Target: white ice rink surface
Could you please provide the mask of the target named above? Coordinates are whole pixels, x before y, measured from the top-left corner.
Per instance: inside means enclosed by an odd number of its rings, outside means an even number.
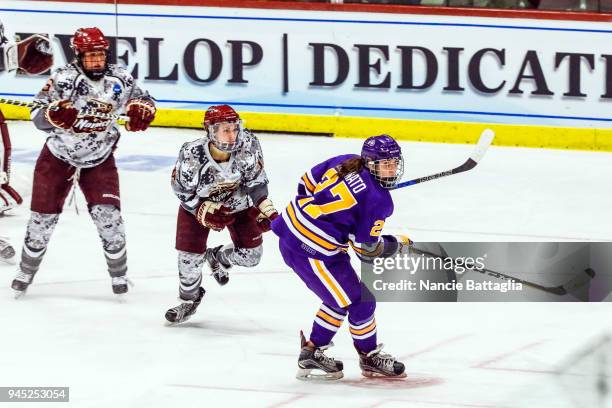
[[[16,266],[0,265],[0,386],[70,386],[70,406],[87,407],[385,407],[608,407],[593,397],[595,365],[583,367],[569,378],[554,374],[564,360],[609,328],[612,322],[610,303],[380,303],[377,310],[378,336],[388,351],[404,360],[409,377],[399,381],[374,381],[361,378],[347,328],[342,327],[329,354],[345,361],[345,378],[333,384],[303,383],[294,378],[299,347],[298,330],[308,331],[319,302],[281,261],[274,235],[266,234],[263,261],[252,270],[234,268],[228,285],[220,288],[209,275],[205,277],[206,296],[196,315],[183,326],[167,327],[163,318],[166,309],[177,304],[177,278],[174,242],[177,201],[169,188],[170,168],[182,143],[202,136],[199,131],[156,128],[144,133],[125,133],[116,154],[120,169],[123,210],[127,231],[130,276],[135,284],[123,304],[114,298],[96,230],[88,216],[82,195],[78,199],[81,215],[66,206],[37,278],[25,298],[15,302],[9,287]],[[601,153],[493,147],[475,171],[393,192],[396,208],[386,232],[404,232],[419,241],[509,241],[612,240],[612,195],[610,188],[612,153]],[[271,198],[281,209],[293,194],[300,175],[314,164],[337,153],[358,152],[362,140],[275,135],[260,136],[270,180]],[[409,179],[457,166],[469,155],[472,146],[402,143]],[[9,122],[15,153],[13,170],[17,185],[29,182],[37,153],[45,140],[30,122]],[[29,213],[27,205],[0,219],[0,235],[9,236],[19,251]],[[226,242],[227,234],[211,234],[209,245]]]

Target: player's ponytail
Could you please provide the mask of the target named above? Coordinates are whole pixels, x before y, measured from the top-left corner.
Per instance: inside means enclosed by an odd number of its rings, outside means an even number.
[[[346,160],[341,163],[335,167],[338,177],[342,178],[351,173],[358,173],[366,165],[361,157],[355,157]]]

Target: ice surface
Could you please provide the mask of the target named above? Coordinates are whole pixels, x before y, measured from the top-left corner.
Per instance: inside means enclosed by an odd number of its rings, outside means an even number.
[[[129,275],[135,284],[123,304],[114,299],[95,228],[87,213],[83,196],[78,196],[80,215],[66,205],[40,271],[26,297],[16,302],[9,287],[16,267],[0,265],[4,283],[0,287],[0,386],[71,386],[71,407],[210,407],[214,406],[291,407],[333,406],[338,407],[574,407],[555,372],[563,360],[611,326],[610,303],[381,303],[377,308],[378,337],[386,346],[385,350],[405,360],[408,376],[404,381],[374,381],[361,378],[347,328],[341,329],[329,354],[345,361],[345,379],[333,384],[304,383],[294,379],[300,328],[308,331],[319,302],[283,264],[274,235],[266,234],[263,260],[255,269],[234,269],[228,286],[220,287],[208,275],[203,283],[208,291],[198,312],[188,323],[178,327],[164,326],[164,311],[177,303],[177,278],[174,242],[177,201],[169,186],[170,170],[182,143],[203,136],[200,131],[155,128],[143,133],[125,133],[116,152],[120,170],[123,213],[127,228]],[[512,241],[612,240],[612,197],[609,178],[612,173],[612,154],[604,153],[493,147],[474,171],[393,192],[396,209],[385,230],[391,233],[406,233],[416,241],[487,240]],[[316,163],[332,155],[359,151],[361,140],[280,135],[261,135],[272,200],[282,209],[294,193],[300,175]],[[474,146],[402,143],[406,161],[406,179],[446,170],[464,162]],[[35,159],[45,139],[29,122],[9,122],[14,146],[14,183],[27,191]],[[28,217],[27,205],[0,219],[0,232],[20,248]],[[573,374],[581,394],[593,393],[592,367]],[[227,242],[228,234],[211,234],[209,245]]]

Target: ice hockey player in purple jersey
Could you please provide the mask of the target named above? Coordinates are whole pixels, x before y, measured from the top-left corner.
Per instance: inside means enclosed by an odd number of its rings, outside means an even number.
[[[210,106],[204,115],[205,137],[183,145],[172,174],[171,185],[180,202],[177,218],[176,245],[178,252],[179,286],[179,305],[168,310],[164,316],[170,323],[181,323],[194,314],[205,292],[201,284],[203,263],[207,263],[216,281],[223,286],[229,281],[229,270],[235,265],[252,268],[258,264],[262,255],[262,232],[270,231],[270,222],[279,215],[268,197],[268,180],[265,172],[262,151],[257,138],[248,130],[243,128],[240,115],[229,105]],[[220,231],[227,228],[233,243],[207,248],[209,230]]]
[[[363,261],[379,256],[391,256],[412,242],[405,236],[381,235],[385,221],[393,212],[393,203],[389,190],[395,186],[403,173],[403,159],[400,146],[388,134],[368,138],[363,145],[361,155],[341,155],[322,162],[303,175],[298,186],[298,194],[272,224],[272,229],[279,238],[279,247],[285,262],[322,301],[315,317],[309,341],[301,334],[301,352],[299,356],[297,379],[342,379],[343,363],[325,355],[324,351],[332,345],[332,339],[344,320],[348,316],[350,333],[359,356],[363,376],[405,377],[403,364],[390,355],[382,352],[382,344],[376,344],[375,298],[360,281],[358,274],[351,266],[348,250],[351,246]]]
[[[108,62],[109,42],[98,28],[79,28],[71,40],[76,60],[56,70],[36,97],[43,106],[32,110],[31,115],[36,127],[46,133],[47,139],[35,165],[31,206],[31,217],[28,223],[18,273],[11,286],[19,297],[24,294],[38,271],[52,234],[62,212],[64,203],[71,189],[80,188],[85,196],[91,218],[96,226],[101,240],[114,294],[127,293],[127,257],[124,226],[120,210],[120,198],[118,172],[113,154],[120,136],[119,128],[113,118],[99,118],[96,114],[124,113],[130,118],[124,127],[129,131],[144,131],[155,117],[156,108],[151,97],[137,86],[132,76],[124,69]]]

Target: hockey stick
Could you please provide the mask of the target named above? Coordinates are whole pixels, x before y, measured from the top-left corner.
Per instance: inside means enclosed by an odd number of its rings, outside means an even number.
[[[102,119],[113,120],[120,120],[129,121],[129,117],[125,115],[121,115],[105,113],[98,112],[91,110],[86,109],[79,111],[78,117],[88,116]],[[0,104],[5,104],[25,107],[30,108],[45,108],[49,105],[44,103],[35,101],[31,102],[27,102],[23,101],[10,99],[0,98]]]
[[[399,183],[392,189],[397,189],[414,185],[423,182],[429,181],[448,176],[468,171],[474,168],[482,158],[491,144],[495,136],[494,132],[490,129],[485,129],[482,133],[473,152],[467,160],[461,165],[453,169],[427,176]]]
[[[582,287],[592,280],[595,276],[595,272],[592,268],[588,268],[581,272],[576,274],[574,277],[564,284],[557,286],[545,286],[524,280],[505,274],[493,270],[473,268],[467,270],[476,272],[504,280],[512,280],[523,285],[549,293],[562,296],[571,293],[577,289]],[[416,252],[420,254],[426,255],[441,259],[448,259],[440,255],[427,251],[418,249],[414,247],[410,247],[410,251]]]

